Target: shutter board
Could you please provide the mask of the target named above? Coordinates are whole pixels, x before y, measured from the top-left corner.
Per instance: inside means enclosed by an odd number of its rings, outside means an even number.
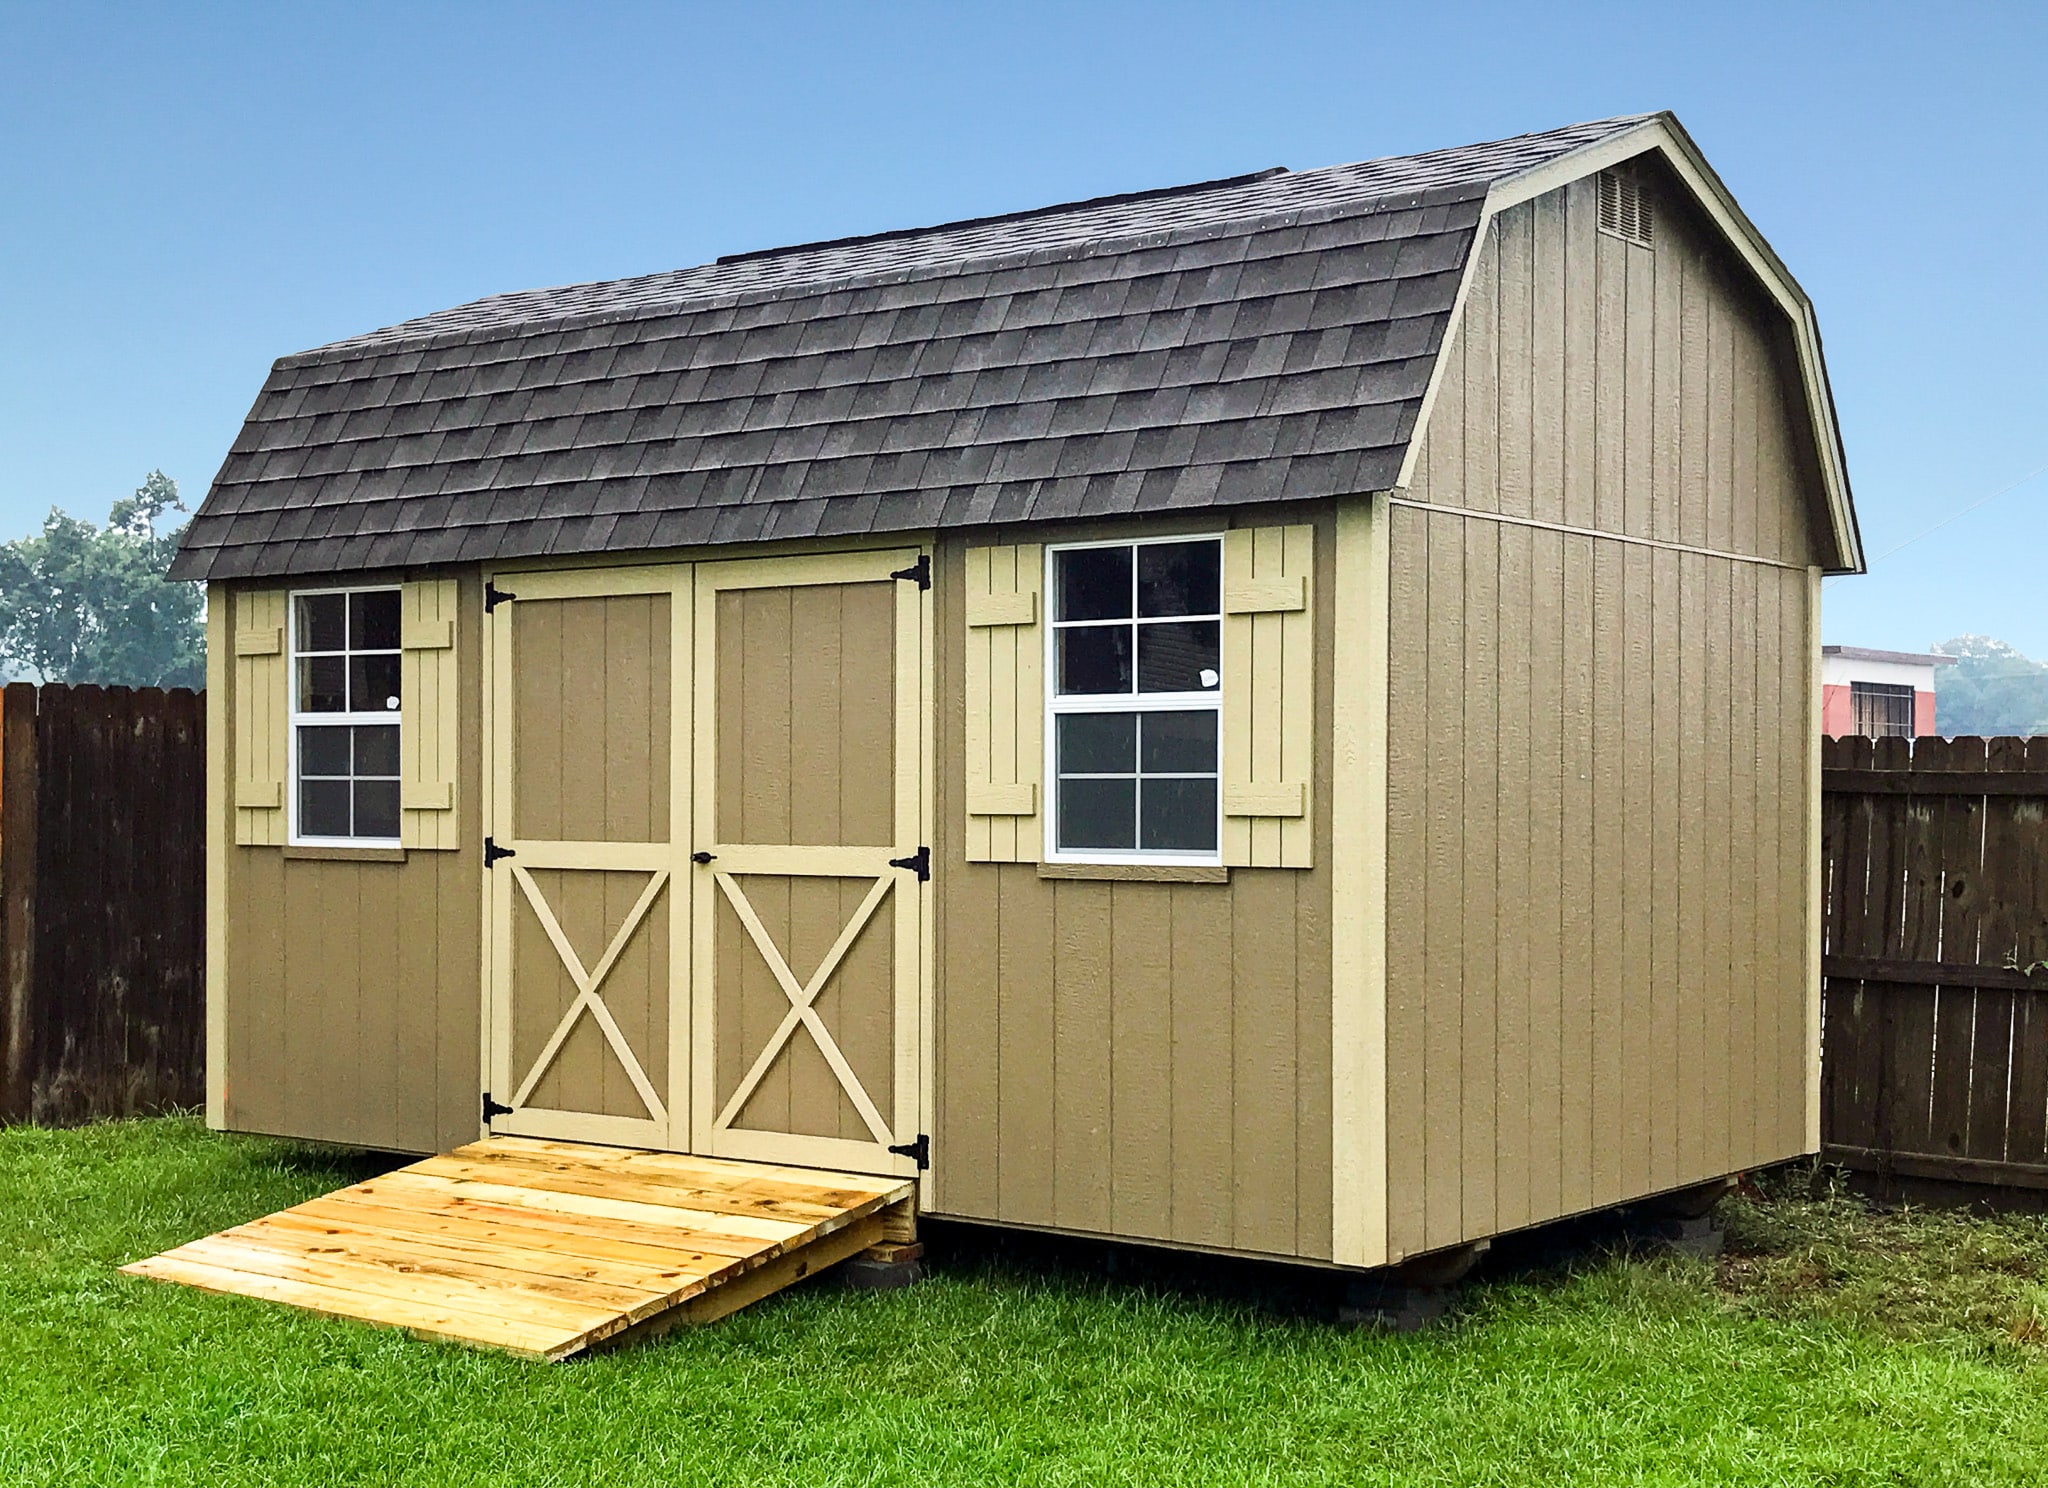
[[[1226,613],[1241,614],[1299,611],[1307,608],[1307,576],[1298,574],[1277,578],[1241,579],[1226,590],[1224,605]]]
[[[459,588],[452,578],[405,583],[401,591],[401,845],[409,849],[452,850],[459,848],[456,783],[459,771],[458,702],[458,651],[455,641]]]
[[[281,782],[275,781],[241,780],[236,783],[235,804],[239,811],[274,811],[280,809],[283,803]]]
[[[984,816],[1031,816],[1036,814],[1036,785],[1028,783],[991,784],[970,784],[968,791],[968,810],[970,814]]]
[[[1044,720],[1043,641],[1038,602],[1043,565],[1042,545],[1022,544],[969,549],[966,555],[966,857],[977,862],[1037,862],[1041,855],[1042,832],[1038,813]]]
[[[454,644],[454,618],[417,618],[408,613],[403,622],[401,647],[407,650],[451,649]]]
[[[1313,528],[1303,525],[1231,530],[1224,538],[1223,859],[1229,867],[1312,867],[1312,788],[1314,708]]]
[[[223,601],[230,605],[235,654],[232,663],[232,720],[235,766],[233,788],[236,844],[280,847],[286,840],[285,792],[289,762],[288,661],[284,646],[288,595],[282,590],[238,591]]]
[[[1006,626],[1029,626],[1037,624],[1037,590],[994,593],[970,593],[967,602],[967,623],[970,628]]]
[[[1272,784],[1233,783],[1224,787],[1223,807],[1226,815],[1245,817],[1297,818],[1307,814],[1307,785],[1302,780]]]

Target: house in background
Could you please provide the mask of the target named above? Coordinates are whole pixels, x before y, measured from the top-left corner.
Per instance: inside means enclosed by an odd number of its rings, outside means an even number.
[[[1936,734],[1935,669],[1956,662],[1952,656],[1830,645],[1822,646],[1822,730],[1827,737],[1922,737]]]
[[[912,1179],[922,1211],[966,1221],[1370,1269],[1810,1153],[1818,1146],[1820,577],[1864,567],[1811,303],[1671,115],[1658,113],[1361,165],[1259,175],[732,258],[639,279],[503,295],[279,360],[185,539],[174,576],[209,584],[209,1122],[216,1127],[424,1152],[499,1133]]]

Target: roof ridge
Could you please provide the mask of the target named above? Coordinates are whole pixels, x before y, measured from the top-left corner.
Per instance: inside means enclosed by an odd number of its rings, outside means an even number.
[[[1274,166],[1263,170],[1188,184],[1118,193],[1038,207],[944,222],[921,227],[888,230],[724,255],[713,260],[713,266],[726,266],[804,252],[858,246],[918,237],[930,234],[1017,222],[1095,208],[1190,195],[1216,189],[1248,185],[1289,173],[1287,166]]]

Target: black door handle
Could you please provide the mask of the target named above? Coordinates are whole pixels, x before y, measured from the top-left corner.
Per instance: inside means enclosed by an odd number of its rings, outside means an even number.
[[[699,850],[691,854],[691,860],[698,864],[707,864],[715,860],[716,855],[708,850]]]

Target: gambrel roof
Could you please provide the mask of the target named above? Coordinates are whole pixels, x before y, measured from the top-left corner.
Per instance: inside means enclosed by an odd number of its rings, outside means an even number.
[[[279,360],[186,536],[173,576],[228,579],[1288,501],[1387,489],[1399,485],[1486,218],[1501,206],[1648,149],[1663,148],[1697,193],[1716,194],[1761,253],[1751,265],[1782,278],[1803,352],[1843,569],[1861,564],[1809,306],[1669,116],[1639,114],[1483,144],[1316,170],[1262,174],[915,230],[729,257],[710,265],[616,281],[494,296]]]

